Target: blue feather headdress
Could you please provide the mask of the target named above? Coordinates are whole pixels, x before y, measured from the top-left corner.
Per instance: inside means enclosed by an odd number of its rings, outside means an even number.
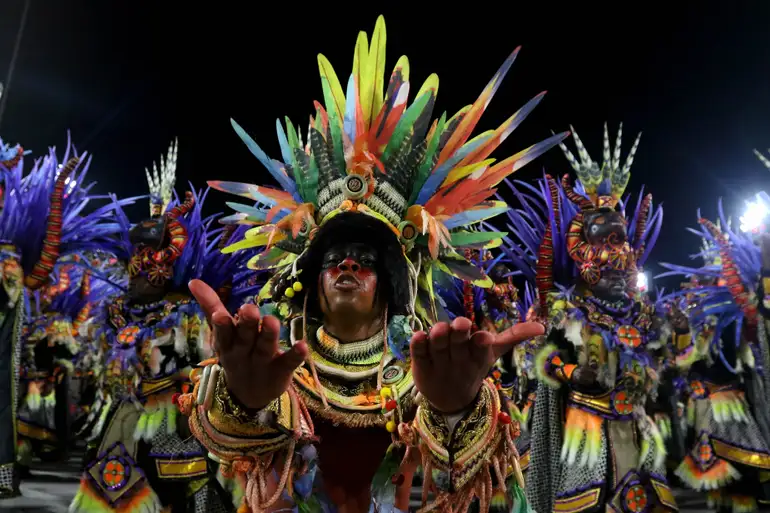
[[[196,191],[190,183],[192,205],[186,215],[178,219],[184,228],[188,238],[174,264],[172,279],[172,290],[186,292],[189,281],[193,279],[200,279],[219,292],[222,297],[226,298],[229,306],[239,306],[250,296],[255,294],[263,282],[254,279],[254,272],[245,268],[248,260],[256,254],[254,250],[227,254],[223,254],[220,250],[226,245],[243,238],[248,227],[231,225],[221,227],[216,223],[222,214],[203,216],[204,205],[210,189]],[[121,227],[117,234],[114,253],[124,262],[128,262],[135,252],[129,237],[132,226],[123,209],[115,205],[114,222]],[[178,207],[184,202],[174,191],[169,191],[173,198],[165,206],[168,211]]]
[[[732,325],[736,335],[735,340],[738,345],[744,325],[755,325],[759,320],[754,292],[757,288],[761,270],[761,250],[750,235],[732,229],[719,199],[718,206],[719,225],[701,217],[698,210],[699,227],[687,229],[704,240],[701,251],[692,255],[691,259],[701,259],[704,263],[699,267],[663,263],[659,264],[668,270],[657,277],[682,276],[691,279],[690,286],[669,294],[666,300],[681,301],[683,297],[687,302],[689,322],[693,330],[713,329],[712,350],[722,356],[719,345],[723,331]],[[730,370],[729,365],[723,361]]]
[[[221,217],[221,213],[203,217],[204,204],[210,190],[208,189],[192,193],[196,204],[184,220],[189,236],[189,240],[176,263],[173,281],[175,289],[185,289],[191,279],[200,279],[219,292],[221,297],[233,307],[239,306],[248,297],[258,292],[260,283],[253,280],[254,271],[247,269],[246,265],[251,258],[257,254],[256,250],[222,254],[221,249],[234,242],[243,239],[249,227],[230,225],[220,226],[217,222]],[[170,207],[180,203],[176,196]]]
[[[18,252],[28,288],[37,288],[43,285],[48,274],[39,263],[47,257],[43,254],[44,245],[50,255],[52,247],[56,256],[63,257],[87,250],[100,250],[112,252],[117,248],[115,236],[121,228],[110,220],[115,206],[123,206],[133,203],[134,198],[111,201],[86,213],[86,208],[91,206],[92,201],[110,198],[91,194],[94,182],[86,184],[86,178],[91,158],[85,154],[79,155],[68,139],[63,159],[59,160],[55,148],[50,148],[47,155],[37,159],[28,174],[24,175],[23,159],[19,158],[11,167],[0,165],[4,186],[4,202],[0,217],[0,240],[13,245]],[[56,262],[45,262],[50,266]]]
[[[32,292],[30,299],[30,309],[31,313],[54,315],[71,321],[84,322],[91,317],[90,309],[93,304],[105,301],[121,292],[120,285],[125,285],[120,279],[108,270],[104,270],[102,274],[111,277],[112,281],[106,281],[94,276],[79,254],[72,257],[60,260],[52,272],[47,286]]]
[[[565,189],[564,185],[547,175],[532,184],[521,181],[505,181],[507,187],[518,203],[518,207],[510,209],[507,213],[507,230],[514,235],[504,238],[501,249],[512,266],[519,271],[531,288],[537,291],[539,298],[540,317],[545,315],[546,293],[560,291],[565,294],[569,294],[579,274],[578,264],[568,254],[567,239],[570,225],[581,212],[580,205],[571,200],[573,193],[583,197],[585,193],[582,182],[578,180],[570,190]],[[651,195],[645,195],[642,187],[632,211],[628,211],[631,204],[629,195],[625,195],[618,203],[619,210],[628,221],[628,240],[639,267],[644,265],[659,236],[663,215],[662,205],[653,206]]]

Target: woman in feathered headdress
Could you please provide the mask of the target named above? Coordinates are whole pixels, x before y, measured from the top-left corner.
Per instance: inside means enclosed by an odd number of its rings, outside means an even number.
[[[509,212],[509,221],[522,246],[510,256],[537,286],[538,294],[537,314],[548,323],[547,343],[537,351],[536,366],[539,380],[532,421],[532,460],[527,479],[528,494],[537,511],[603,511],[610,508],[620,511],[675,510],[677,506],[665,480],[663,465],[665,451],[657,428],[644,411],[645,401],[655,385],[651,347],[656,338],[652,328],[653,306],[636,289],[639,270],[656,239],[662,215],[660,208],[653,210],[651,196],[640,196],[635,211],[626,216],[626,203],[623,198],[639,139],[635,142],[624,163],[621,159],[621,129],[613,150],[605,124],[602,165],[592,159],[577,135],[572,131],[578,151],[578,159],[562,144],[562,150],[580,179],[574,187],[566,174],[559,183],[547,175],[535,186],[518,183],[512,189],[522,207]]]
[[[89,450],[81,485],[70,507],[71,512],[119,512],[159,511],[165,507],[173,511],[226,511],[232,508],[231,483],[219,479],[209,470],[215,468],[198,442],[190,436],[185,424],[178,422],[175,402],[180,393],[186,391],[190,370],[212,354],[209,328],[199,306],[188,293],[187,284],[192,278],[202,279],[217,291],[225,301],[250,292],[243,284],[241,269],[249,254],[223,255],[217,249],[239,234],[231,229],[211,229],[215,217],[201,217],[206,193],[187,192],[182,202],[174,198],[177,146],[175,141],[160,166],[147,173],[150,186],[150,217],[132,227],[122,210],[116,212],[114,222],[121,227],[121,255],[128,267],[128,287],[119,297],[101,306],[97,316],[95,335],[103,351],[105,368],[90,418],[86,419],[84,429],[89,430]]]
[[[59,160],[53,148],[43,157],[37,159],[29,172],[24,176],[23,156],[27,153],[19,146],[11,146],[0,140],[0,279],[3,285],[0,289],[0,361],[5,362],[0,369],[0,382],[4,383],[0,389],[0,446],[0,498],[18,494],[18,475],[15,471],[18,432],[16,422],[18,401],[20,397],[19,378],[22,344],[21,338],[24,315],[25,294],[31,294],[49,283],[50,274],[59,258],[93,248],[111,248],[116,226],[105,221],[115,205],[109,204],[86,215],[83,211],[87,204],[97,197],[89,193],[90,186],[83,186],[90,160],[85,154],[78,156],[69,141],[63,159]],[[131,202],[127,200],[116,204]]]
[[[512,53],[475,103],[447,120],[446,114],[431,122],[439,79],[431,74],[408,106],[409,70],[407,57],[400,58],[386,86],[385,77],[385,23],[379,17],[370,43],[366,33],[359,34],[346,93],[326,57],[318,56],[325,106],[318,103],[304,142],[292,123],[276,123],[283,161],[271,160],[237,124],[232,124],[254,155],[264,164],[282,188],[211,181],[213,187],[244,196],[258,205],[231,204],[238,212],[229,220],[253,226],[244,239],[225,251],[258,246],[264,250],[249,263],[253,269],[275,269],[273,277],[260,296],[271,316],[260,317],[256,307],[244,306],[235,319],[229,316],[209,289],[196,282],[191,287],[215,325],[220,361],[203,368],[193,393],[179,400],[195,436],[246,484],[246,508],[252,511],[275,511],[284,507],[335,507],[349,511],[406,511],[415,467],[424,465],[423,503],[435,496],[433,507],[465,511],[476,500],[482,512],[492,508],[525,508],[514,440],[517,430],[487,375],[497,358],[519,341],[542,332],[542,326],[522,323],[496,336],[485,331],[472,332],[472,321],[463,317],[435,324],[439,311],[433,283],[438,272],[490,287],[492,281],[464,257],[464,250],[501,238],[499,233],[472,231],[467,228],[508,209],[504,203],[492,200],[498,182],[563,139],[565,134],[556,135],[497,163],[487,156],[516,128],[543,96],[538,95],[498,128],[471,138],[472,131],[519,51]]]
[[[762,273],[763,261],[760,246],[752,234],[732,230],[719,202],[719,222],[715,223],[699,216],[699,228],[691,230],[707,242],[696,256],[705,259],[701,267],[661,264],[669,270],[665,275],[682,275],[690,278],[690,283],[683,290],[669,295],[669,302],[678,303],[694,336],[683,340],[675,333],[672,340],[678,366],[686,373],[689,394],[688,419],[695,436],[687,445],[687,453],[676,472],[685,484],[696,490],[708,492],[709,504],[721,511],[746,512],[764,509],[770,498],[770,489],[762,476],[770,467],[770,406],[767,399],[769,384],[765,369],[770,362],[762,304]]]

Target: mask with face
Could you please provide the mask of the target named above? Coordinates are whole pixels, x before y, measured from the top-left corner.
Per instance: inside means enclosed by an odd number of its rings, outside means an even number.
[[[129,265],[129,288],[133,296],[152,295],[160,294],[166,290],[168,281],[173,277],[174,263],[179,257],[188,241],[187,229],[179,220],[194,207],[194,198],[191,192],[187,192],[183,203],[173,208],[161,217],[148,219],[136,225],[131,231],[129,236],[133,247],[132,255]]]
[[[566,157],[578,175],[584,191],[576,192],[566,174],[561,184],[567,198],[578,207],[579,211],[570,222],[566,236],[566,245],[569,256],[577,265],[580,279],[595,297],[611,301],[623,300],[635,291],[637,272],[637,260],[642,244],[638,244],[644,233],[651,201],[650,195],[643,200],[634,233],[637,240],[629,241],[627,221],[623,213],[617,209],[630,177],[630,168],[639,142],[637,138],[626,160],[622,165],[620,161],[622,126],[619,130],[614,150],[610,146],[608,130],[605,123],[604,134],[604,161],[601,167],[591,159],[577,134],[573,131],[580,162],[571,153],[564,144],[560,145]]]

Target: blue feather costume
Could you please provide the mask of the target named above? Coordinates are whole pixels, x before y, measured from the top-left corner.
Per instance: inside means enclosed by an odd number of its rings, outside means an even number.
[[[662,208],[653,206],[650,195],[639,194],[634,210],[625,192],[638,137],[624,164],[620,158],[620,129],[613,152],[605,124],[603,165],[593,161],[573,130],[580,161],[562,144],[562,149],[579,178],[573,186],[567,174],[560,182],[546,175],[534,185],[517,182],[508,184],[519,205],[508,214],[508,228],[515,242],[504,246],[511,260],[538,292],[534,313],[547,324],[546,340],[537,350],[534,364],[538,382],[531,422],[531,459],[527,480],[528,495],[537,511],[565,510],[587,512],[654,507],[666,512],[677,508],[665,478],[663,438],[643,409],[657,382],[655,350],[659,336],[653,326],[654,306],[636,287],[637,278],[657,238],[662,220]]]
[[[0,313],[0,359],[3,363],[0,373],[0,409],[3,413],[0,419],[0,496],[11,496],[17,493],[18,479],[12,466],[16,459],[16,419],[18,402],[20,398],[19,376],[22,346],[21,339],[26,307],[31,293],[49,284],[50,274],[59,259],[87,250],[102,249],[111,250],[116,226],[108,221],[110,212],[117,206],[130,203],[131,199],[116,203],[110,202],[87,213],[85,208],[95,200],[104,199],[89,193],[93,184],[84,185],[90,161],[86,154],[80,156],[68,140],[62,160],[53,147],[45,155],[36,159],[32,168],[25,174],[24,155],[28,153],[19,146],[12,146],[0,140],[0,181],[2,185],[2,209],[0,213],[0,260],[2,287],[0,303],[5,305]]]
[[[149,176],[151,189],[151,217],[135,225],[131,224],[122,209],[116,208],[113,221],[122,228],[117,239],[118,255],[128,267],[129,285],[114,301],[100,304],[95,313],[95,338],[103,353],[104,370],[93,407],[84,427],[88,430],[89,452],[81,486],[70,508],[72,512],[153,511],[169,506],[181,511],[203,508],[207,511],[227,511],[240,501],[240,492],[234,483],[214,474],[215,466],[196,439],[187,436],[185,422],[178,419],[176,401],[179,394],[187,390],[189,377],[197,365],[213,355],[212,336],[203,312],[186,287],[191,279],[200,279],[216,290],[227,305],[239,305],[256,293],[258,284],[249,282],[243,269],[252,252],[225,255],[220,252],[222,246],[244,235],[245,227],[220,227],[214,223],[220,215],[203,216],[203,206],[209,190],[187,192],[185,198],[178,198],[173,190],[176,147],[174,142],[167,161],[162,161],[161,177]],[[170,480],[179,485],[163,486]]]
[[[679,476],[690,488],[708,492],[710,504],[726,511],[755,511],[770,498],[770,490],[761,476],[770,466],[770,406],[767,399],[768,384],[767,367],[770,362],[762,303],[762,261],[760,249],[751,235],[733,230],[724,213],[720,199],[718,206],[719,223],[714,223],[698,215],[699,227],[688,229],[704,241],[701,251],[691,257],[704,260],[701,266],[686,266],[667,263],[661,264],[667,271],[660,276],[678,275],[690,279],[682,289],[666,295],[663,299],[684,313],[693,336],[689,342],[673,335],[672,348],[678,365],[686,375],[688,397],[688,420],[694,436],[687,446],[687,454],[677,470]]]

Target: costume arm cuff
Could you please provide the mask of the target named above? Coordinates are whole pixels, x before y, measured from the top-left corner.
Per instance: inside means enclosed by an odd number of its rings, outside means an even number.
[[[518,460],[519,456],[513,441],[519,434],[519,426],[502,408],[501,397],[491,380],[485,380],[475,402],[457,423],[453,430],[449,429],[446,417],[427,404],[421,405],[412,424],[423,459],[422,464],[426,481],[423,486],[428,490],[435,489],[437,506],[453,503],[457,500],[470,502],[476,497],[489,497],[489,487],[507,494],[506,478],[512,471],[523,484]],[[436,470],[441,478],[434,478]]]
[[[274,453],[301,441],[312,438],[313,430],[307,411],[296,393],[291,389],[259,411],[247,411],[230,394],[226,385],[224,372],[218,364],[210,360],[205,367],[196,368],[190,376],[194,386],[192,393],[180,396],[177,402],[182,413],[190,417],[189,422],[192,433],[209,451],[214,458],[225,464],[250,458]]]
[[[539,351],[535,360],[535,366],[538,377],[542,381],[553,388],[558,388],[564,383],[570,382],[572,374],[577,365],[565,363],[558,348],[552,344],[548,344]]]
[[[218,462],[224,477],[231,477],[237,473],[245,478],[248,490],[252,490],[246,499],[252,510],[267,511],[281,496],[284,491],[291,493],[287,488],[292,481],[291,477],[314,460],[314,451],[305,450],[308,444],[314,441],[313,426],[308,411],[293,388],[289,388],[284,394],[261,410],[251,411],[245,409],[235,401],[227,389],[224,372],[213,359],[204,367],[195,369],[191,376],[194,386],[193,392],[179,397],[178,404],[183,414],[188,415],[191,432],[208,451],[211,458]],[[281,477],[274,492],[267,494],[268,484],[274,473]]]

